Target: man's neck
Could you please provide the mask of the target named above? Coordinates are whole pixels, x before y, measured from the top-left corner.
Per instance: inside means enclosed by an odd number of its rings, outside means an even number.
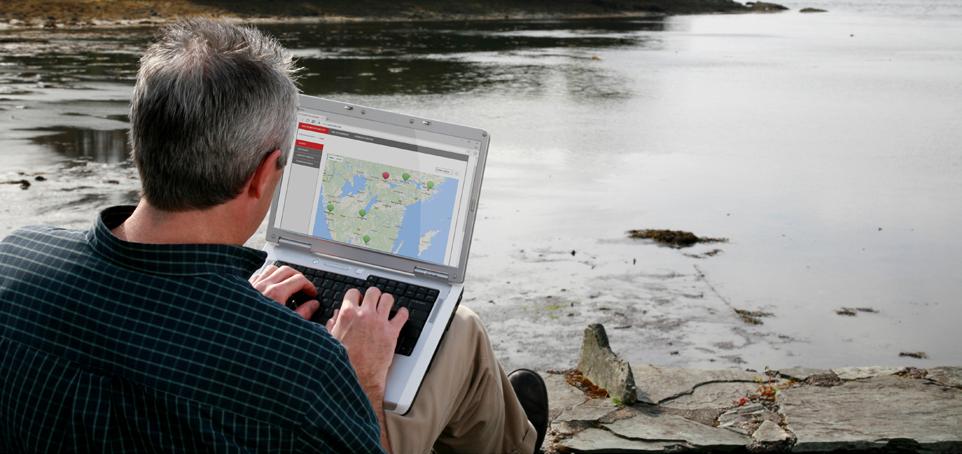
[[[243,227],[237,225],[236,218],[227,206],[221,205],[204,210],[193,210],[178,212],[159,210],[142,200],[130,217],[123,223],[112,230],[115,235],[124,241],[151,244],[222,244],[243,245],[250,235],[243,231]]]

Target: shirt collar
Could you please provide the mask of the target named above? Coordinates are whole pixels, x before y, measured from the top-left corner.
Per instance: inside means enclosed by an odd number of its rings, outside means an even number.
[[[154,274],[179,275],[218,274],[240,275],[246,278],[263,265],[268,253],[241,246],[218,244],[150,244],[127,242],[116,237],[111,230],[125,221],[133,212],[135,206],[116,206],[102,210],[94,225],[86,234],[87,241],[94,252],[115,263]]]

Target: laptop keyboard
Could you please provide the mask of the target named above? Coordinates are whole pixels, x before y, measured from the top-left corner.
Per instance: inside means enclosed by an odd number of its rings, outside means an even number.
[[[363,296],[369,287],[375,287],[386,293],[394,295],[395,301],[389,316],[394,317],[399,307],[406,307],[409,312],[409,318],[400,332],[395,352],[401,355],[410,356],[432,309],[439,296],[439,290],[419,286],[373,275],[362,279],[288,263],[276,261],[275,266],[288,266],[300,272],[319,290],[316,298],[301,292],[294,295],[285,305],[293,310],[307,301],[315,298],[321,304],[310,320],[323,325],[332,317],[334,310],[340,308],[345,294],[349,289],[357,288]]]

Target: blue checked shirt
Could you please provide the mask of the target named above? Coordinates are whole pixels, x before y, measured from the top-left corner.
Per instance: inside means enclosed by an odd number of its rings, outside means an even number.
[[[104,211],[89,232],[35,226],[19,230],[0,242],[0,452],[381,452],[378,422],[349,363],[344,348],[321,326],[302,320],[295,313],[259,294],[246,280],[266,259],[264,252],[228,245],[147,245],[121,241],[109,231],[129,217],[133,207],[114,207]]]

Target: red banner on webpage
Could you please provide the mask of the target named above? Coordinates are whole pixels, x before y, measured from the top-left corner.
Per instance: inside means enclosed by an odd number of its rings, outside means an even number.
[[[299,139],[295,141],[295,146],[298,146],[318,150],[323,150],[324,145],[306,141]]]
[[[329,133],[329,129],[325,127],[306,123],[300,122],[298,128],[309,131],[327,134]]]

